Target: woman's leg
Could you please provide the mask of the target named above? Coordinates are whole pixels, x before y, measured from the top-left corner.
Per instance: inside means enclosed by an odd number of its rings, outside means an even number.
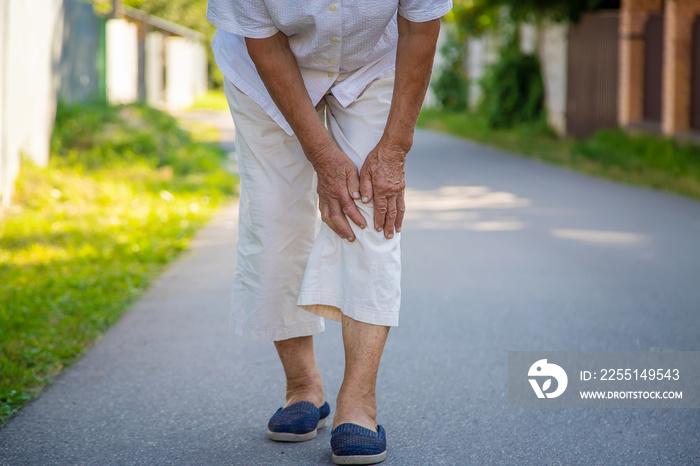
[[[232,323],[236,333],[260,340],[274,341],[287,378],[287,404],[305,400],[320,406],[323,402],[322,381],[315,362],[312,335],[324,331],[323,319],[298,308],[296,304],[303,275],[317,228],[317,196],[315,192],[315,173],[305,157],[296,137],[287,135],[259,106],[227,80],[225,90],[236,127],[236,145],[241,181],[239,228],[236,271],[234,278],[232,306]]]
[[[319,407],[324,403],[324,397],[322,379],[316,364],[312,336],[305,336],[274,342],[286,375],[286,402],[285,407],[300,401],[309,401]]]
[[[352,243],[341,240],[325,225],[321,225],[321,231],[315,241],[303,283],[300,304],[308,310],[341,321],[345,354],[345,368],[344,379],[338,395],[333,424],[334,428],[343,423],[352,423],[377,431],[376,384],[378,369],[390,326],[397,326],[400,301],[400,233],[388,240],[373,228],[360,229],[352,226],[357,239]],[[326,97],[328,128],[336,143],[360,168],[365,158],[381,138],[389,111],[393,89],[393,72],[371,83],[356,101],[344,108],[332,95]],[[369,225],[373,225],[373,203],[364,204],[357,200],[358,207]]]
[[[337,399],[333,428],[347,422],[357,424],[375,431],[377,427],[376,382],[381,357],[390,327],[373,325],[357,321],[342,315],[342,330],[345,353],[345,369],[344,378]]]

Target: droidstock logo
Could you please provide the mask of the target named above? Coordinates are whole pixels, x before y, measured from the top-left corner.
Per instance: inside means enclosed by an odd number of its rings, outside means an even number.
[[[555,398],[564,393],[568,383],[568,378],[566,373],[563,368],[555,364],[548,363],[546,359],[541,359],[534,363],[530,368],[528,372],[528,377],[535,377],[528,380],[538,398]],[[556,379],[556,389],[552,391],[547,391],[551,389],[552,379]],[[542,379],[542,386],[537,380]]]

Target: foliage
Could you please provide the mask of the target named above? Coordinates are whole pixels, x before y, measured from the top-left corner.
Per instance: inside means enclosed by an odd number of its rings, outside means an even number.
[[[557,21],[568,20],[576,22],[584,12],[605,9],[619,9],[621,0],[455,0],[453,8],[449,18],[457,24],[463,32],[473,35],[478,35],[487,30],[500,28],[505,24],[515,22],[537,20],[546,18]]]
[[[687,143],[682,143],[673,139],[643,133],[631,136],[620,130],[601,130],[587,140],[577,142],[575,146],[576,153],[589,160],[635,172],[650,170],[678,180],[700,180],[700,146]]]
[[[479,35],[488,30],[497,29],[500,24],[506,19],[507,12],[503,9],[503,3],[499,0],[490,1],[488,0],[453,0],[453,7],[451,11],[447,16],[447,20],[456,24],[462,33],[468,35]]]
[[[113,9],[112,0],[87,0],[88,2],[93,4],[95,12],[98,14],[106,16],[111,14]]]
[[[445,44],[441,47],[440,52],[444,60],[438,71],[437,77],[431,84],[434,93],[442,108],[449,110],[463,110],[467,108],[468,96],[468,82],[466,74],[464,70],[465,66],[465,48],[457,33],[454,29],[450,29]]]
[[[449,112],[433,110],[423,110],[419,118],[419,126],[450,133],[504,149],[513,153],[564,166],[586,173],[632,184],[646,186],[700,199],[700,146],[680,143],[671,139],[646,134],[630,135],[618,129],[602,130],[586,141],[574,141],[570,139],[559,139],[548,130],[543,122],[522,124],[510,129],[492,129],[481,115],[468,112]]]
[[[501,0],[502,3],[510,8],[515,19],[523,19],[529,16],[548,17],[554,20],[564,20],[577,21],[584,12],[605,9],[618,9],[620,6],[620,0]]]
[[[483,97],[480,107],[490,127],[495,128],[508,128],[521,123],[538,121],[544,118],[544,88],[541,75],[539,60],[535,55],[522,53],[517,45],[511,42],[501,49],[498,61],[488,68],[481,82]]]
[[[188,134],[180,130],[172,117],[152,109],[138,106],[111,107],[91,103],[82,107],[60,106],[52,142],[52,157],[48,168],[37,168],[25,161],[22,166],[13,205],[0,223],[0,425],[64,369],[77,359],[148,285],[170,260],[186,247],[190,237],[234,191],[236,179],[221,167],[226,155],[218,147],[194,143]]]
[[[165,19],[200,32],[213,35],[215,28],[206,18],[207,4],[207,0],[123,0],[125,6],[136,8],[145,12]]]
[[[138,105],[117,108],[93,105],[92,109],[100,109],[96,111],[79,106],[68,107],[61,105],[58,110],[55,132],[52,142],[52,154],[57,156],[56,163],[69,165],[89,169],[128,166],[136,163],[145,164],[152,168],[170,167],[178,177],[195,173],[214,172],[220,165],[220,160],[212,156],[212,148],[201,145],[192,140],[188,134],[179,127],[175,119],[165,113],[146,106]]]

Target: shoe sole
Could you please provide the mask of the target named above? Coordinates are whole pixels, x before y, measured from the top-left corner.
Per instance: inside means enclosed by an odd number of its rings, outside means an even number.
[[[302,442],[306,441],[311,440],[317,437],[317,430],[325,427],[326,423],[326,418],[324,418],[319,420],[318,424],[316,429],[307,433],[303,434],[299,434],[280,432],[275,432],[268,430],[268,438],[275,441],[282,442]]]
[[[332,455],[332,460],[335,464],[342,465],[367,465],[374,464],[382,462],[386,459],[387,452],[385,451],[381,453],[376,455],[367,455],[345,456]]]

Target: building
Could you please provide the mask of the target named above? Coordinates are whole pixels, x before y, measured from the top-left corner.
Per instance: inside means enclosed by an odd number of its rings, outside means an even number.
[[[621,127],[636,128],[663,133],[668,136],[687,136],[700,131],[700,0],[623,0],[620,15],[618,120]]]

